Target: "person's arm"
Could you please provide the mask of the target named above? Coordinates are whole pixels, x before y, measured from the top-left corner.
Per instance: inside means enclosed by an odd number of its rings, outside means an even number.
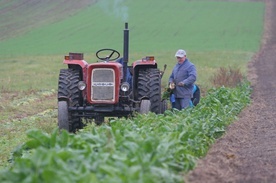
[[[189,74],[188,78],[182,81],[184,84],[185,85],[190,85],[194,83],[195,83],[197,77],[197,73],[196,69],[194,65],[191,65],[189,68]]]

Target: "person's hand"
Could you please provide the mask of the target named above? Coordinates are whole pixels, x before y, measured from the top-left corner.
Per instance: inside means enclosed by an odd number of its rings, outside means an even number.
[[[172,91],[175,87],[175,84],[172,82],[169,83],[169,87]]]
[[[180,82],[179,81],[178,86],[184,86],[184,82]]]

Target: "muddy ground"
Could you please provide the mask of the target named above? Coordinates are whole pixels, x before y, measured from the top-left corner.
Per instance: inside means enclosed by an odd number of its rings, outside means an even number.
[[[265,0],[266,6],[264,32],[261,50],[255,56],[249,65],[249,73],[248,78],[251,80],[253,88],[252,101],[251,105],[244,110],[239,116],[239,120],[228,127],[226,134],[213,145],[204,159],[200,160],[195,170],[190,173],[186,178],[186,182],[196,183],[197,182],[210,182],[214,183],[221,182],[236,182],[240,183],[253,182],[267,182],[269,183],[276,182],[276,99],[275,95],[276,91],[276,0]]]

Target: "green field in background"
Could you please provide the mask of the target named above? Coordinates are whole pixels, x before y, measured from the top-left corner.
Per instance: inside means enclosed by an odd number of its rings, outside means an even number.
[[[174,0],[174,2],[164,0],[138,1],[127,1],[125,4],[126,8],[126,13],[122,13],[122,8],[114,6],[113,1],[103,0],[86,8],[74,16],[68,17],[62,21],[36,28],[24,35],[0,42],[0,55],[11,57],[19,56],[63,54],[72,51],[91,53],[101,48],[110,47],[122,51],[122,30],[124,26],[123,18],[119,14],[128,14],[125,19],[129,22],[130,34],[130,52],[139,53],[144,53],[174,51],[178,48],[184,48],[190,51],[230,50],[249,51],[257,51],[262,31],[264,3],[232,2],[215,2],[201,1],[203,2],[192,1]],[[116,12],[117,8],[120,13]]]
[[[85,58],[89,63],[96,62],[95,52],[102,48],[113,48],[122,53],[124,21],[129,21],[130,37],[130,63],[147,55],[154,55],[161,69],[165,63],[169,65],[163,81],[164,85],[176,61],[174,55],[177,49],[182,48],[186,50],[191,61],[195,63],[199,72],[198,83],[207,87],[211,85],[208,80],[218,67],[228,65],[240,68],[246,72],[246,64],[254,53],[258,50],[262,33],[264,7],[264,3],[197,1],[176,0],[173,2],[164,0],[138,1],[126,1],[121,4],[115,4],[116,1],[102,0],[97,3],[87,7],[74,16],[70,16],[54,23],[41,26],[23,35],[8,39],[0,42],[1,67],[0,71],[1,88],[10,89],[48,89],[57,88],[57,80],[59,69],[66,66],[61,65],[64,55],[70,52],[84,52]],[[42,7],[37,7],[34,12],[40,11]]]
[[[7,90],[5,91],[13,90],[17,91],[26,90],[46,90],[57,89],[58,83],[59,70],[62,68],[67,68],[67,66],[62,64],[63,56],[59,55],[60,56],[41,56],[19,57],[10,59],[0,60],[1,67],[0,68],[0,80],[1,90]],[[217,68],[229,65],[241,69],[244,74],[246,71],[246,64],[251,58],[253,53],[249,52],[211,51],[213,52],[189,52],[189,59],[196,65],[198,73],[198,79],[197,83],[206,88],[210,88],[210,77],[215,73]],[[164,64],[167,64],[167,69],[162,80],[163,87],[167,84],[169,76],[174,65],[175,65],[176,61],[174,57],[174,51],[170,52],[159,53],[157,58],[158,66],[162,71]],[[94,55],[87,55],[85,59],[89,62],[94,59]],[[141,55],[136,54],[132,56],[140,57]]]

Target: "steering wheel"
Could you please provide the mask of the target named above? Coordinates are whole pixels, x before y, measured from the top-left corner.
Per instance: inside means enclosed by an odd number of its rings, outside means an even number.
[[[118,59],[120,57],[120,53],[117,51],[113,49],[110,49],[106,48],[104,49],[98,50],[96,53],[96,57],[101,60],[106,61],[112,61]],[[118,54],[114,56],[116,57],[114,58],[112,58],[114,53]],[[111,52],[110,54],[106,54],[104,53],[108,53]],[[105,55],[104,57],[101,55]],[[99,56],[100,55],[102,56]]]

